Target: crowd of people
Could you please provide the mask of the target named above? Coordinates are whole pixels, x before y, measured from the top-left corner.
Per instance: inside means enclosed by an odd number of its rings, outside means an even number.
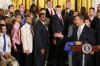
[[[71,3],[69,2],[66,3],[66,8],[62,10],[61,6],[59,5],[56,6],[56,8],[53,8],[52,3],[51,1],[47,1],[47,8],[42,8],[38,11],[36,6],[33,4],[31,5],[30,10],[25,10],[25,8],[23,4],[19,5],[19,9],[18,10],[14,10],[14,6],[9,4],[8,11],[6,11],[2,9],[0,9],[0,66],[47,66],[45,65],[52,66],[65,66],[66,62],[68,62],[68,52],[66,52],[64,51],[65,43],[68,42],[74,42],[75,45],[81,45],[85,43],[88,43],[92,45],[100,45],[100,4],[98,4],[97,9],[96,11],[95,8],[92,7],[90,8],[88,14],[85,7],[82,7],[80,11],[80,12],[71,10]],[[72,66],[100,66],[100,61],[99,63],[100,57],[100,53],[99,51],[97,52],[92,51],[90,54],[85,55],[85,60],[82,60],[84,56],[82,53],[77,52],[73,52],[72,57]]]

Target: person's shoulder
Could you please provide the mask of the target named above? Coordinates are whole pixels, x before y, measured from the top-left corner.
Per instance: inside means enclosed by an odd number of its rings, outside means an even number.
[[[85,25],[85,29],[86,28],[88,32],[94,32],[94,29]]]
[[[48,11],[48,8],[45,8],[46,11]]]
[[[20,25],[19,24],[15,22],[13,26],[14,29],[18,29]]]
[[[40,19],[38,19],[35,25],[37,25],[41,22]]]
[[[65,12],[65,9],[63,9],[62,12]]]
[[[57,15],[56,14],[51,17],[53,19],[57,18]]]
[[[35,27],[39,26],[41,23],[40,19],[39,21],[38,19],[34,26]]]

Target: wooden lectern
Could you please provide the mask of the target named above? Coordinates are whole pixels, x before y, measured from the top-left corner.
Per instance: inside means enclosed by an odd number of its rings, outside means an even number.
[[[70,46],[71,50],[77,52],[84,53],[82,49],[83,47],[83,45],[78,46],[74,45],[75,46]],[[90,51],[96,52],[100,51],[100,45],[94,45],[96,46],[92,46],[92,50]],[[85,52],[85,54],[86,54],[86,53]],[[89,53],[88,52],[88,54],[89,54]]]

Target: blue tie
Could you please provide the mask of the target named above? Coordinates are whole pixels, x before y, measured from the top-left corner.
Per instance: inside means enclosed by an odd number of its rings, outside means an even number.
[[[7,51],[6,50],[6,38],[4,34],[3,37],[4,41],[3,52]]]

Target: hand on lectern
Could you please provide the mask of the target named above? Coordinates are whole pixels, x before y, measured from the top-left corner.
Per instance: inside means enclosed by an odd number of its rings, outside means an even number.
[[[90,51],[92,52],[89,54],[93,55],[94,53],[94,51]]]
[[[82,45],[82,42],[80,41],[75,41],[75,43],[74,41],[75,45]]]
[[[98,46],[98,49],[100,49],[100,46]]]

